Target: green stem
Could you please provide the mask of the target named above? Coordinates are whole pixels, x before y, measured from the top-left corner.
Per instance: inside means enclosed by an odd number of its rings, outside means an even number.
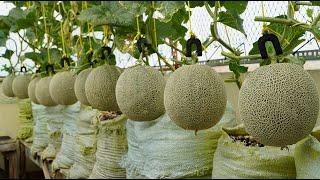
[[[241,84],[242,84],[238,78],[236,81],[236,82],[238,89],[241,89]]]
[[[311,2],[303,1],[296,1],[296,5],[301,5],[308,6],[312,6],[312,3]]]
[[[29,42],[23,37],[21,35],[19,32],[17,32],[18,36],[26,43],[33,49],[35,49],[39,50],[40,49],[36,47]]]
[[[313,21],[311,25],[312,26],[316,26],[317,24],[320,20],[320,12]]]
[[[203,45],[205,48],[206,48],[212,44],[212,43],[218,39],[215,38],[211,38],[207,43]]]
[[[291,1],[288,1],[287,17],[287,19],[294,19],[294,15],[295,9],[294,11],[295,2]]]
[[[164,42],[165,44],[179,52],[185,56],[186,56],[186,53],[179,49],[177,47],[172,44],[165,41]]]
[[[214,11],[213,13],[208,3],[206,1],[205,4],[206,10],[207,10],[209,14],[213,19],[212,30],[211,32],[213,37],[208,43],[209,46],[212,42],[217,41],[227,49],[233,53],[237,55],[239,55],[239,54],[235,49],[230,46],[232,45],[230,45],[220,38],[219,33],[218,35],[217,25],[218,19],[217,21],[218,15],[218,5],[219,1],[215,1]]]
[[[261,59],[261,55],[259,54],[244,56],[239,56],[229,53],[225,52],[221,52],[221,55],[225,56],[229,58],[238,60],[245,59]]]
[[[175,71],[175,69],[172,65],[167,62],[167,61],[157,50],[153,49],[154,53],[155,51],[157,55],[169,68],[173,71]]]
[[[295,13],[294,9],[292,9],[291,5],[289,4],[293,2],[289,1],[288,2],[287,15],[287,19],[293,19],[294,17],[294,11]],[[288,26],[284,26],[284,31],[283,31],[280,41],[282,45],[285,40],[285,35],[287,32],[287,30]]]
[[[272,17],[264,17],[258,16],[254,18],[254,21],[267,22],[279,23],[284,24],[290,26],[295,25],[293,24],[299,23],[298,21],[291,19],[276,18]]]
[[[239,55],[239,53],[228,44],[220,38],[218,38],[217,41],[227,49],[233,53],[237,55]]]

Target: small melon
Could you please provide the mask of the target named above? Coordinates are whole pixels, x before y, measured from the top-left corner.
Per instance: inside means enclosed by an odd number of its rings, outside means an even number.
[[[164,96],[165,80],[162,74],[158,71],[148,66],[135,66],[135,67],[127,69],[121,74],[118,80],[116,88],[116,96],[119,107],[122,113],[123,113],[130,119],[136,121],[149,121],[154,120],[161,116],[165,111],[163,100]]]
[[[188,130],[201,130],[213,127],[222,117],[225,111],[227,101],[226,92],[223,80],[217,72],[207,65],[187,65],[179,68],[171,74],[166,83],[164,94],[164,103],[166,111],[171,119],[179,126]]]
[[[29,97],[28,94],[28,86],[31,80],[31,75],[18,75],[20,76],[16,76],[12,84],[12,88],[14,95],[20,99],[25,99]]]
[[[49,91],[52,98],[55,103],[62,105],[71,105],[77,102],[77,100],[74,89],[74,85],[75,83],[76,77],[74,73],[70,71],[62,71],[64,72],[60,72],[54,75],[50,83],[49,87]]]
[[[75,94],[77,98],[81,103],[85,105],[90,106],[90,104],[86,96],[85,91],[85,83],[88,76],[91,73],[92,69],[93,68],[89,68],[82,71],[78,74],[74,85]]]
[[[92,108],[97,109],[103,111],[118,111],[119,109],[116,99],[115,90],[117,81],[120,75],[120,73],[116,66],[108,65],[102,65],[92,70],[90,74],[88,76],[85,85],[85,92],[88,100],[92,107]]]
[[[313,79],[301,66],[289,63],[279,63],[261,67],[248,75],[243,84],[240,90],[239,99],[239,107],[240,117],[248,133],[256,138],[262,143],[266,145],[273,146],[284,147],[288,145],[294,144],[305,137],[310,134],[316,123],[319,110],[319,100],[317,88]]]
[[[40,104],[44,105],[45,106],[56,106],[57,104],[52,99],[49,92],[49,85],[52,78],[50,75],[49,77],[45,77],[40,79],[36,85],[35,92],[36,98]]]
[[[30,81],[28,88],[28,95],[31,101],[36,104],[40,104],[39,103],[35,95],[35,91],[36,85],[41,78],[40,77],[36,77]]]
[[[4,79],[2,83],[2,88],[3,94],[7,96],[8,97],[15,97],[15,96],[12,89],[12,84],[15,77],[14,75],[9,75],[5,78]]]

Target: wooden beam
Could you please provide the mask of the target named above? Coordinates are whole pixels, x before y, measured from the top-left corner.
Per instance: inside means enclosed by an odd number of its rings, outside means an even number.
[[[49,174],[48,166],[46,161],[42,161],[42,167],[45,178],[46,179],[51,179],[50,172]]]
[[[19,170],[19,178],[22,179],[26,178],[26,157],[25,148],[24,144],[21,143],[21,141],[19,141],[19,149],[20,153],[19,162],[20,169]]]

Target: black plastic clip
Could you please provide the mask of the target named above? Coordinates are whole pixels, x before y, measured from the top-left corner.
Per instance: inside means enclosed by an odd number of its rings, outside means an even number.
[[[281,45],[277,36],[273,34],[265,33],[264,33],[262,37],[259,38],[258,42],[258,46],[262,59],[267,59],[268,57],[267,49],[266,48],[265,44],[267,41],[271,41],[276,52],[276,55],[280,55],[284,53],[283,52],[281,46]]]
[[[49,68],[50,68],[52,73],[55,74],[54,68],[53,64],[50,64],[46,65],[46,71],[49,75]]]
[[[136,43],[136,45],[138,49],[138,50],[141,54],[143,52],[145,47],[148,47],[146,48],[151,49],[152,45],[148,43],[146,39],[144,38],[139,38]]]
[[[20,68],[20,72],[23,72],[23,69],[25,74],[27,71],[26,67],[24,65]]]
[[[101,49],[102,50],[101,53],[101,59],[106,59],[105,54],[104,52],[107,51],[108,57],[110,55],[112,51],[110,47],[106,46],[102,46]]]
[[[187,40],[186,49],[186,57],[191,57],[192,55],[192,45],[194,44],[196,46],[196,50],[197,56],[202,56],[202,45],[200,40],[194,36],[191,36],[190,39]]]
[[[41,66],[37,68],[36,73],[40,73],[41,71]]]
[[[93,55],[93,51],[91,51],[86,54],[86,55],[88,62],[92,68],[94,65],[95,64],[97,63],[97,60],[93,60],[92,62]]]
[[[61,67],[64,67],[64,62],[66,62],[69,67],[70,65],[70,58],[66,56],[65,56],[61,58],[60,63]]]

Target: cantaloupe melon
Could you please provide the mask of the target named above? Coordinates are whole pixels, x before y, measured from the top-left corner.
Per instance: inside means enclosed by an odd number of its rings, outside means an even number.
[[[116,90],[116,96],[119,107],[122,113],[123,113],[130,119],[136,121],[149,121],[154,120],[161,116],[165,112],[163,100],[164,96],[165,80],[162,74],[158,71],[150,67],[146,66],[136,66],[125,70],[120,76],[117,83]]]
[[[28,88],[28,95],[31,101],[36,104],[40,104],[39,103],[35,95],[35,91],[36,85],[41,78],[40,77],[36,77],[30,81]]]
[[[50,77],[45,77],[40,79],[36,85],[35,94],[38,101],[41,105],[48,106],[56,106],[57,104],[52,99],[49,92],[49,85],[52,78],[52,76],[48,76]]]
[[[181,67],[171,74],[165,86],[164,101],[166,111],[170,117],[176,124],[184,129],[197,131],[210,128],[216,124],[222,117],[225,111],[227,100],[224,82],[218,73],[207,65],[188,65]]]
[[[90,74],[88,76],[85,85],[85,92],[88,100],[92,107],[92,108],[104,111],[118,111],[119,109],[116,99],[115,90],[117,81],[120,75],[120,73],[116,66],[106,65],[102,65],[92,70]]]
[[[12,83],[12,88],[14,95],[20,99],[25,99],[29,97],[28,94],[28,86],[31,80],[31,75],[29,75],[25,74],[27,75],[22,75],[16,76]]]
[[[55,103],[62,105],[71,105],[77,102],[77,100],[74,89],[75,79],[76,81],[76,76],[73,72],[69,71],[62,71],[64,72],[60,72],[54,75],[50,83],[49,87],[49,91],[52,98]]]
[[[298,65],[286,63],[280,63],[261,67],[248,75],[243,84],[240,90],[239,99],[239,107],[240,117],[248,133],[256,138],[262,143],[266,145],[284,147],[284,146],[294,144],[308,135],[314,127],[318,116],[319,108],[319,100],[317,88],[314,81],[311,76]]]
[[[85,83],[88,76],[92,70],[92,68],[90,68],[82,71],[78,74],[74,85],[75,94],[77,98],[81,103],[85,105],[90,106],[90,104],[86,96],[85,91]]]
[[[3,79],[2,86],[2,90],[4,95],[8,97],[14,97],[14,94],[12,88],[12,83],[15,77],[14,75],[8,75],[7,77]]]

